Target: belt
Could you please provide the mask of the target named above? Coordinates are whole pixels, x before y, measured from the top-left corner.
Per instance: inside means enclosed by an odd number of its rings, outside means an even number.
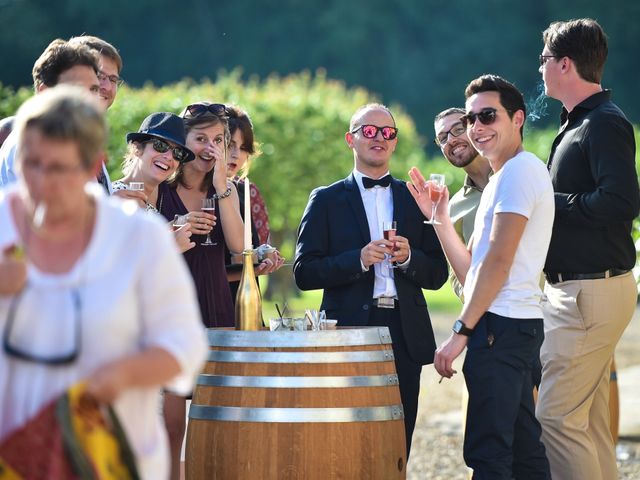
[[[391,297],[379,297],[373,299],[373,306],[379,308],[393,309],[395,308],[397,304],[397,300],[395,298]]]
[[[545,272],[545,277],[548,283],[551,284],[574,280],[588,280],[609,278],[625,274],[630,271],[614,268],[602,272],[594,273],[557,273]]]

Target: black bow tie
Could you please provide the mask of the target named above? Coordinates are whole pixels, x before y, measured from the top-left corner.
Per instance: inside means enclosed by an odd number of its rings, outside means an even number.
[[[387,175],[377,180],[367,177],[362,178],[364,188],[367,189],[373,188],[374,186],[378,185],[382,187],[388,187],[390,184],[392,179],[391,175]]]

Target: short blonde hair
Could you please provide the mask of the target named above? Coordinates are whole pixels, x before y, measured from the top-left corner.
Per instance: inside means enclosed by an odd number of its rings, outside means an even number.
[[[95,98],[90,95],[87,91],[76,86],[66,85],[58,85],[28,99],[18,110],[15,121],[15,128],[19,144],[23,133],[26,129],[36,129],[47,138],[73,141],[77,143],[83,168],[89,170],[94,167],[99,154],[105,151],[107,135],[107,128],[103,113]]]

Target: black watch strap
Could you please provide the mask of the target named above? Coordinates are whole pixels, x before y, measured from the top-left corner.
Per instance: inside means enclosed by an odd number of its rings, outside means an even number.
[[[459,319],[454,323],[452,330],[455,333],[467,336],[471,336],[473,333],[473,329],[467,328],[463,321]]]

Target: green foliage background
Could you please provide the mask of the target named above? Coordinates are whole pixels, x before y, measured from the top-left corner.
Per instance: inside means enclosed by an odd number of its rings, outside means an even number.
[[[540,0],[533,2],[515,2],[511,0],[392,0],[326,0],[318,3],[299,0],[245,0],[231,3],[211,0],[110,0],[104,3],[93,0],[0,0],[0,60],[0,82],[14,87],[31,85],[31,65],[51,40],[86,33],[104,37],[120,50],[125,63],[122,74],[129,84],[140,88],[149,80],[164,86],[188,77],[193,79],[214,78],[217,70],[241,67],[245,81],[256,75],[266,79],[273,71],[284,76],[306,70],[326,69],[328,78],[342,79],[348,87],[361,86],[377,95],[386,103],[403,105],[423,134],[430,133],[432,117],[445,108],[461,103],[461,93],[468,81],[483,73],[498,73],[516,84],[529,99],[537,96],[540,82],[537,59],[542,49],[541,32],[553,21],[589,16],[598,20],[609,34],[610,50],[603,85],[614,90],[615,99],[634,122],[640,121],[640,103],[637,99],[637,79],[640,75],[637,47],[640,43],[640,3],[636,0]],[[548,127],[557,123],[558,102],[551,102],[549,114],[540,121]],[[438,151],[429,145],[431,155]]]

